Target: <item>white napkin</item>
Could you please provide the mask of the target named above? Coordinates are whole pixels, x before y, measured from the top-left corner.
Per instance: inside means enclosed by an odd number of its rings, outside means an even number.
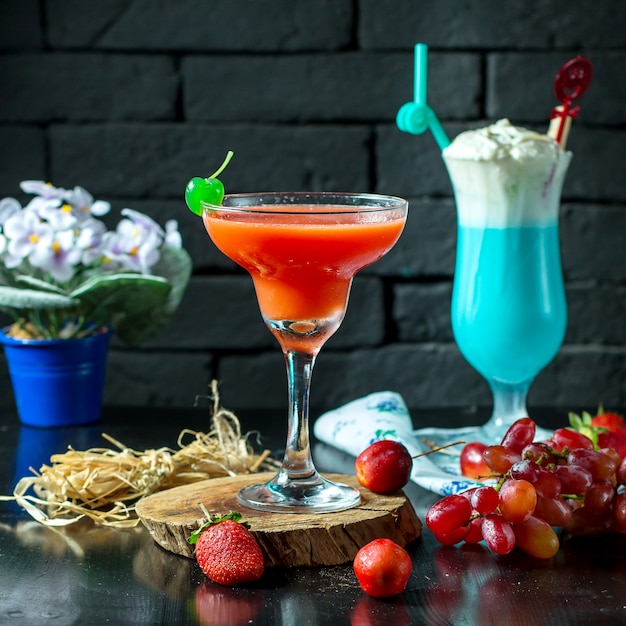
[[[390,391],[380,391],[350,402],[338,408],[322,414],[314,423],[314,434],[318,440],[356,457],[366,448],[376,441],[385,439],[397,441],[405,445],[413,458],[427,449],[421,442],[421,438],[439,429],[422,429],[415,432],[409,410],[400,394]],[[461,475],[459,468],[458,457],[436,453],[414,458],[411,480],[428,490],[443,495],[454,494],[480,484]],[[446,429],[446,436],[457,436],[461,438],[469,429]]]

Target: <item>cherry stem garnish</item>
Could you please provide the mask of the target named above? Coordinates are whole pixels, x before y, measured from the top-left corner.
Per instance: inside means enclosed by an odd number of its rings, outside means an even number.
[[[204,205],[211,205],[216,206],[221,205],[224,195],[224,187],[221,181],[217,177],[225,170],[233,155],[233,151],[228,151],[225,159],[217,171],[207,178],[199,177],[192,178],[187,184],[185,191],[185,200],[188,207],[192,212],[198,215],[202,215],[204,209]]]
[[[234,154],[233,151],[228,151],[228,152],[222,164],[218,169],[217,171],[212,174],[209,178],[217,178],[225,169],[228,165]]]

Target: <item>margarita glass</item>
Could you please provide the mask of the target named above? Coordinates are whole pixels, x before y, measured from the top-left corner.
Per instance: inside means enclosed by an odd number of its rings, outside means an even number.
[[[318,473],[312,460],[309,437],[309,395],[311,376],[316,357],[323,344],[339,327],[344,317],[353,278],[358,271],[378,260],[392,248],[400,236],[406,220],[408,203],[400,198],[371,194],[347,194],[326,192],[296,193],[227,194],[220,206],[202,203],[204,224],[211,239],[223,253],[251,274],[263,320],[282,348],[287,368],[290,407],[286,448],[281,469],[269,483],[246,487],[237,495],[241,504],[257,509],[282,512],[325,512],[351,508],[360,502],[359,491],[349,486],[331,482]]]

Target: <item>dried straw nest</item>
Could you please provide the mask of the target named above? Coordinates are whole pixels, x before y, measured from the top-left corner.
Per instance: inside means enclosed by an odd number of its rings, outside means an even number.
[[[65,453],[52,455],[49,465],[44,465],[31,476],[21,478],[16,485],[12,496],[0,496],[0,500],[14,500],[37,521],[50,526],[66,526],[88,517],[97,525],[122,528],[135,526],[139,521],[135,512],[135,503],[141,498],[157,491],[212,478],[251,473],[278,468],[280,464],[269,456],[269,450],[256,455],[249,442],[250,433],[242,435],[239,421],[235,414],[220,407],[216,382],[212,382],[213,411],[211,429],[207,434],[183,429],[178,438],[178,450],[163,448],[139,451],[128,448],[106,433],[102,435],[114,448],[92,448],[81,452],[69,447]]]

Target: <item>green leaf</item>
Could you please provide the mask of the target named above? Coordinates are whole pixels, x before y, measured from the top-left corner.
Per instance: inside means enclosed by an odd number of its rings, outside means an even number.
[[[51,283],[28,275],[20,275],[15,278],[15,282],[20,285],[23,285],[34,288],[34,289],[66,296],[67,295],[67,291]]]
[[[17,276],[13,281],[17,286],[0,286],[0,309],[15,315],[24,315],[32,319],[32,315],[27,315],[27,311],[35,312],[40,311],[42,315],[57,309],[70,309],[71,316],[98,325],[112,325],[122,341],[135,346],[151,337],[167,324],[182,300],[192,271],[191,259],[185,250],[166,246],[161,249],[160,261],[153,269],[153,275],[144,275],[134,272],[92,274],[69,293],[57,285],[24,273]]]
[[[11,309],[47,309],[70,308],[76,307],[79,303],[70,296],[31,289],[27,289],[5,286],[0,286],[0,307]]]
[[[180,303],[184,294],[192,272],[192,261],[190,256],[184,249],[174,248],[170,246],[164,246],[160,252],[161,254],[159,262],[152,268],[153,275],[165,277],[172,286],[171,292],[167,302],[167,311],[169,315],[174,312]]]
[[[598,434],[603,430],[592,425],[592,416],[587,411],[583,411],[582,416],[580,416],[572,412],[568,414],[569,418],[569,422],[572,430],[579,432],[589,438],[597,449],[598,442]]]
[[[131,345],[136,345],[150,338],[167,325],[182,299],[192,271],[192,261],[185,249],[178,249],[170,247],[164,247],[161,251],[160,261],[153,267],[152,271],[168,280],[171,286],[171,290],[166,300],[154,306],[147,312],[139,315],[131,314],[127,315],[116,327],[117,332],[122,340]]]
[[[121,339],[130,344],[139,343],[155,331],[153,319],[155,310],[161,310],[168,300],[172,287],[164,277],[128,273],[93,277],[72,292],[72,296],[80,298],[82,315],[96,324],[112,324]]]
[[[196,543],[200,536],[209,526],[218,524],[223,521],[230,520],[240,523],[247,529],[251,526],[246,522],[241,522],[241,513],[234,511],[229,512],[229,513],[221,515],[207,515],[207,521],[203,524],[190,535],[187,542],[192,545]]]
[[[94,301],[92,302],[100,301],[107,297],[114,296],[118,290],[127,286],[151,285],[152,286],[156,285],[160,289],[166,289],[169,293],[170,287],[166,279],[156,276],[148,276],[137,273],[131,273],[127,273],[96,275],[86,281],[73,290],[70,294],[71,297],[80,299],[85,302]]]
[[[570,411],[569,416],[569,422],[571,426],[574,430],[581,431],[584,427],[584,423],[582,418],[578,415]]]

